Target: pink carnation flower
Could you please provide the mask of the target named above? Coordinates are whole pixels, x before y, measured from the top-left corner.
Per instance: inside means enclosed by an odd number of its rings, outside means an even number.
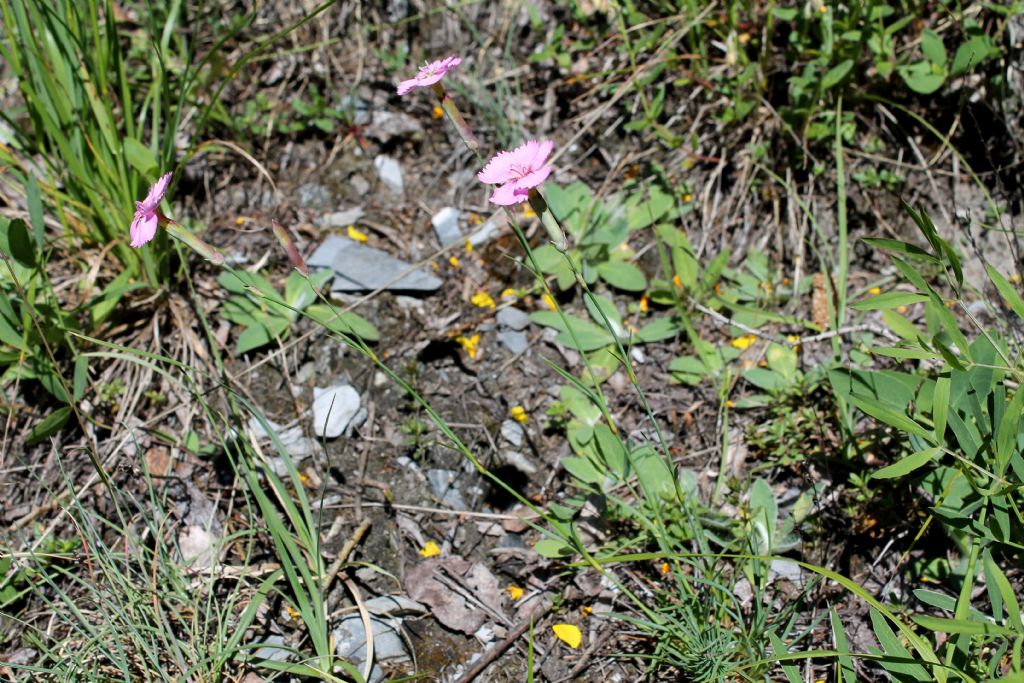
[[[144,200],[137,202],[134,217],[130,227],[130,233],[131,239],[130,246],[137,248],[142,246],[153,239],[160,221],[163,217],[158,208],[165,195],[173,173],[167,173],[159,178],[150,188],[148,193]]]
[[[397,91],[397,95],[404,95],[416,88],[432,85],[440,81],[445,74],[450,70],[458,66],[461,62],[461,58],[457,56],[450,56],[439,60],[432,62],[421,68],[417,75],[411,79],[403,81],[398,84]]]
[[[492,203],[504,206],[517,204],[527,200],[530,189],[539,186],[553,170],[551,165],[546,162],[553,148],[553,142],[549,140],[540,141],[532,140],[513,150],[498,152],[476,176],[481,182],[489,184],[498,184],[490,199]]]

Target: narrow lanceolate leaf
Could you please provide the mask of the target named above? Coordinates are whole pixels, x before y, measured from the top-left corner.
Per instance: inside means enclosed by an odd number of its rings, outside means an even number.
[[[886,292],[862,301],[858,302],[851,307],[857,310],[866,311],[871,310],[890,309],[921,302],[928,300],[928,296],[916,293],[908,292],[895,291],[893,292]]]
[[[953,634],[988,635],[994,635],[1006,637],[1012,637],[1018,634],[1008,628],[984,621],[954,619],[935,617],[924,615],[912,616],[913,621],[929,631]]]
[[[998,271],[990,265],[986,265],[986,270],[990,278],[1006,305],[1022,320],[1024,320],[1024,300],[1011,283]]]
[[[1018,387],[1014,397],[1007,406],[1000,421],[997,432],[996,447],[997,476],[1002,476],[1015,450],[1018,438],[1021,418],[1024,411],[1024,389]]]
[[[901,477],[929,463],[943,451],[938,447],[934,447],[918,451],[898,461],[875,472],[870,477],[874,479],[883,479]]]
[[[947,375],[937,378],[933,395],[933,412],[934,431],[937,443],[942,443],[947,425],[951,387],[951,378]]]
[[[855,406],[863,412],[888,425],[910,434],[914,434],[931,441],[932,436],[930,432],[905,414],[899,413],[877,401],[864,397],[852,397]]]

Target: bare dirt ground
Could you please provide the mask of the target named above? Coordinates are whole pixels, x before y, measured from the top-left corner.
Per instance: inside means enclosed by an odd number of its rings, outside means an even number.
[[[545,306],[535,294],[501,298],[503,290],[529,290],[533,278],[521,263],[521,249],[502,219],[496,236],[472,250],[439,247],[429,219],[446,205],[460,209],[467,235],[495,213],[472,175],[479,167],[424,96],[397,97],[393,85],[412,65],[390,72],[381,54],[402,44],[431,59],[475,40],[468,67],[452,75],[465,112],[489,151],[524,133],[552,138],[561,154],[551,183],[583,182],[607,194],[627,177],[667,168],[670,179],[692,187],[693,209],[679,224],[711,256],[728,247],[735,265],[755,246],[787,270],[816,271],[816,251],[835,239],[817,240],[785,191],[756,173],[750,149],[759,143],[818,218],[822,233],[834,236],[834,177],[785,166],[790,137],[767,109],[754,125],[725,126],[711,115],[720,103],[704,93],[675,88],[668,97],[672,128],[689,141],[676,149],[622,128],[632,95],[606,107],[622,81],[581,82],[574,74],[622,67],[622,54],[596,46],[565,69],[550,61],[530,62],[534,33],[525,12],[492,2],[393,24],[408,8],[391,2],[372,7],[343,3],[241,75],[224,95],[228,114],[239,118],[258,92],[281,104],[310,90],[347,94],[367,118],[329,133],[313,128],[240,140],[277,185],[229,149],[188,161],[173,201],[177,216],[206,224],[205,236],[241,268],[264,267],[279,286],[290,270],[268,227],[272,218],[289,227],[307,257],[330,234],[346,235],[346,226],[328,227],[325,216],[358,207],[363,214],[351,224],[368,236],[367,244],[424,267],[444,283],[434,294],[381,292],[354,308],[381,331],[377,352],[425,398],[492,472],[541,506],[560,500],[570,479],[558,463],[570,450],[553,408],[561,382],[550,364],[580,373],[581,357],[535,325],[526,326],[527,350],[513,354],[498,341],[497,311],[510,306],[529,313]],[[572,573],[530,551],[538,535],[522,520],[526,513],[449,447],[422,409],[368,361],[304,320],[284,347],[232,358],[228,368],[239,389],[283,429],[297,425],[310,436],[313,388],[347,382],[361,394],[362,422],[339,438],[323,441],[299,465],[318,514],[327,558],[342,548],[367,521],[351,557],[362,565],[346,572],[365,597],[415,593],[429,609],[402,618],[402,640],[415,661],[384,668],[388,676],[416,673],[423,680],[463,681],[487,643],[500,643],[534,619],[538,681],[639,681],[643,665],[608,655],[646,651],[651,645],[623,623],[586,616],[595,604],[615,608],[617,599],[592,572]],[[103,447],[114,483],[144,499],[141,460],[153,476],[162,502],[183,520],[200,506],[225,536],[248,524],[237,516],[237,485],[224,453],[173,445],[160,435],[196,431],[202,443],[216,443],[180,389],[156,374],[121,368],[120,389],[93,403],[111,428],[88,436],[68,431],[54,442],[6,453],[2,536],[12,546],[31,541],[44,527],[59,538],[74,535],[53,494],[77,486],[87,504],[108,511],[100,488],[85,488],[91,469],[78,443],[92,437]],[[801,557],[842,572],[876,594],[898,589],[900,553],[920,527],[914,492],[866,505],[841,485],[816,501],[810,527],[801,529]],[[670,381],[667,363],[686,349],[681,337],[643,346],[637,376],[678,465],[694,472],[705,489],[712,487],[722,462],[718,399],[712,386],[689,387]],[[902,197],[950,216],[943,229],[956,231],[956,212],[983,211],[983,200],[912,122],[888,120],[878,109],[862,130],[886,139],[885,158],[901,158]],[[739,450],[728,459],[734,481],[766,476],[780,496],[799,494],[820,480],[843,481],[830,457],[837,439],[827,396],[810,395],[806,405],[814,419],[799,436],[810,455],[796,463],[768,466],[756,436],[767,410],[736,412],[730,426]],[[135,300],[107,334],[128,346],[172,353],[186,363],[203,363],[209,356],[183,287],[159,302]],[[850,186],[850,240],[863,235],[914,236],[891,191]],[[864,609],[847,595],[820,585],[808,598],[808,622],[827,603],[842,613],[855,649],[873,643]],[[618,372],[605,383],[611,411],[628,435],[651,429],[633,387]],[[223,298],[215,267],[197,261],[189,267],[225,353],[230,355],[237,333],[215,314]],[[525,637],[514,641],[477,680],[522,681],[528,651]],[[509,127],[499,128],[499,113],[472,97],[513,74],[519,79]],[[24,653],[23,624],[44,622],[46,607],[39,603],[15,620],[5,617],[0,660]],[[889,274],[885,260],[854,242],[850,286],[864,286]],[[953,140],[979,159],[992,159],[992,144],[967,110]],[[253,635],[254,642],[276,635],[301,648],[295,622],[276,604]],[[382,185],[372,159],[383,153],[400,162],[406,187],[400,194]],[[585,647],[570,651],[551,637],[549,625],[563,620],[580,624]],[[253,30],[288,24],[303,10],[269,2]],[[727,344],[729,330],[708,317],[694,317],[703,337]],[[352,596],[338,583],[329,601],[338,620],[351,612]],[[367,44],[346,37],[347,21],[378,27]],[[659,578],[653,563],[625,577],[638,588]],[[854,144],[848,162],[850,174],[875,163]],[[786,314],[811,319],[810,295],[793,300]],[[811,369],[828,350],[807,347],[800,362]],[[431,585],[457,596],[450,604],[421,592]],[[523,223],[535,245],[545,238],[535,218]],[[470,303],[481,289],[493,296],[496,310]],[[928,532],[913,553],[944,542],[937,532]],[[518,405],[528,417],[519,434],[510,411]],[[479,335],[474,357],[455,339]],[[426,560],[421,552],[430,540],[440,547],[440,557]],[[653,274],[658,262],[652,249],[639,262]],[[781,582],[776,600],[801,592]],[[546,17],[566,17],[560,9],[542,2]],[[988,184],[998,194],[1015,176],[995,180]],[[514,601],[507,587],[523,587],[525,596]],[[926,169],[914,158],[917,151],[933,161]],[[569,290],[562,303],[578,306]]]

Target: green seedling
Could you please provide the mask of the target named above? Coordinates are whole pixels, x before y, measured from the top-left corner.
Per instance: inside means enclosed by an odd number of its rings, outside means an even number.
[[[224,304],[220,315],[243,329],[236,342],[236,351],[240,354],[261,348],[273,342],[285,339],[301,314],[325,325],[330,330],[346,334],[354,334],[367,341],[378,341],[379,334],[370,322],[352,312],[335,313],[329,305],[312,303],[317,299],[317,290],[322,289],[333,274],[327,270],[309,276],[309,281],[298,272],[292,272],[287,278],[283,295],[263,276],[245,271],[226,271],[217,280],[225,289],[235,295]]]

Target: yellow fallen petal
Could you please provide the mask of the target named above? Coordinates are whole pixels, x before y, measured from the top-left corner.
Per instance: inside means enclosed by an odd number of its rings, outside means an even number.
[[[237,226],[240,226],[244,224],[246,219],[242,216],[240,216],[236,218],[235,222]]]
[[[465,250],[467,254],[471,254],[473,251],[473,247],[474,249],[472,242],[468,239],[466,239],[464,245]]]
[[[548,308],[552,310],[556,310],[557,308],[556,304],[552,297],[548,294],[546,292],[543,296],[543,302]]]
[[[481,291],[471,297],[471,303],[477,307],[494,309],[497,306],[494,300],[487,292]]]
[[[432,541],[428,541],[419,552],[422,557],[427,558],[435,557],[440,555],[441,551],[438,545]]]
[[[879,287],[873,287],[868,290],[868,294],[876,296],[880,294],[881,294],[881,288]]]
[[[746,335],[734,339],[730,341],[730,345],[737,349],[742,350],[749,348],[756,341],[756,337],[753,335]]]
[[[578,648],[581,644],[582,636],[579,628],[571,624],[554,624],[552,629],[556,637],[574,649]]]
[[[457,268],[460,266],[460,262],[458,258],[454,255],[449,258],[449,262],[451,266]]]
[[[645,313],[649,311],[649,298],[645,295],[640,298],[639,304],[639,308],[640,312]]]
[[[439,106],[435,105],[432,111],[432,115],[434,119],[439,119],[443,117],[443,109]]]
[[[353,240],[361,243],[365,243],[368,239],[368,235],[358,230],[353,226],[351,225],[347,227],[347,234],[349,238]]]
[[[507,288],[501,292],[500,296],[502,299],[510,297],[511,298],[517,298],[518,295],[516,290],[511,288]]]
[[[522,588],[515,585],[508,585],[505,589],[513,601],[517,601],[521,599],[524,595],[524,591]]]
[[[521,424],[525,424],[528,422],[529,418],[525,410],[522,406],[516,406],[510,408],[510,414],[513,419],[517,422]]]
[[[475,359],[480,338],[479,334],[475,334],[469,337],[461,336],[456,337],[455,341],[461,345],[467,353],[471,359]]]

